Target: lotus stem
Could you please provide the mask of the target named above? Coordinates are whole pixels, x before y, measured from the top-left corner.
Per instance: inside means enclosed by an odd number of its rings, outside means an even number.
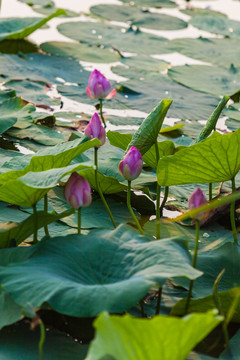
[[[109,216],[114,227],[115,228],[117,227],[116,223],[114,219],[111,211],[106,201],[99,184],[98,181],[98,148],[95,147],[94,150],[94,155],[95,173],[95,178],[96,188],[105,207]]]
[[[40,329],[40,339],[38,347],[39,349],[39,360],[43,360],[43,347],[45,340],[45,328],[43,323],[41,319],[40,321],[40,325],[39,323]]]
[[[195,222],[196,235],[195,236],[195,245],[193,258],[192,265],[193,268],[196,268],[197,260],[198,247],[199,235],[200,228],[199,219],[196,219]],[[186,313],[187,315],[189,306],[192,293],[193,286],[194,282],[194,280],[191,280],[187,298],[186,302],[185,311],[185,315]]]
[[[157,302],[155,315],[159,315],[160,311],[161,300],[162,296],[162,287],[159,287],[158,297]]]
[[[168,196],[169,191],[169,187],[167,185],[165,188],[164,196],[160,209],[160,216],[162,216],[164,206],[165,206]]]
[[[48,212],[48,197],[46,193],[44,196],[44,211],[46,215]],[[46,225],[45,224],[44,229],[45,235],[50,237],[49,231],[48,230],[48,226]]]
[[[36,204],[35,204],[31,207],[33,207],[34,220],[33,225],[33,242],[35,245],[38,241],[37,237],[38,229],[38,220],[37,215]]]
[[[209,183],[209,201],[213,200],[212,199],[212,183]]]
[[[100,116],[104,126],[106,129],[106,126],[105,119],[104,119],[102,110],[103,106],[103,100],[102,99],[98,99],[100,100],[99,108],[100,112]]]
[[[78,210],[78,234],[81,234],[81,207],[79,207]]]
[[[230,213],[230,217],[232,229],[233,237],[235,243],[238,244],[237,236],[237,232],[235,218],[235,201],[233,201],[232,203],[231,201]],[[234,176],[232,179],[232,193],[234,193],[236,191],[235,178]]]
[[[142,228],[131,206],[131,181],[128,181],[128,185],[127,198],[127,205],[133,219],[134,219],[137,226],[141,234],[144,235],[143,229]]]
[[[160,239],[160,206],[160,202],[161,186],[160,186],[157,181],[157,190],[156,207],[156,239]],[[158,166],[159,156],[159,152],[158,143],[156,140],[155,144],[156,158],[156,170]]]

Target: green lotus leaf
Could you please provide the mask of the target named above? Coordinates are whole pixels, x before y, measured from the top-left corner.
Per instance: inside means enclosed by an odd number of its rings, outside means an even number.
[[[234,243],[226,243],[219,248],[211,250],[207,252],[201,253],[198,255],[197,266],[198,269],[204,271],[204,275],[200,278],[195,281],[192,294],[194,298],[202,298],[210,295],[212,292],[213,285],[217,277],[222,270],[225,269],[225,272],[220,281],[219,286],[219,294],[223,291],[229,290],[240,286],[240,270],[238,265],[240,254],[239,246]],[[186,282],[185,279],[174,279],[174,283],[184,287],[185,288],[189,288],[189,282]]]
[[[104,310],[112,312],[121,312],[131,307],[145,295],[150,287],[157,283],[161,285],[169,278],[180,274],[189,278],[194,279],[202,274],[190,266],[190,260],[185,240],[175,238],[149,242],[147,238],[139,235],[128,227],[123,225],[112,231],[100,230],[92,231],[87,235],[73,235],[42,240],[39,244],[29,247],[24,247],[4,249],[0,252],[0,283],[18,305],[25,306],[28,302],[34,307],[38,307],[46,301],[57,312],[75,316],[92,317]]]
[[[117,316],[111,316],[105,312],[98,317],[94,324],[96,331],[96,336],[90,346],[87,358],[89,360],[101,360],[106,354],[116,360],[120,360],[124,359],[129,360],[146,360],[144,359],[153,360],[157,359],[166,360],[185,360],[190,351],[208,334],[221,322],[222,318],[216,315],[216,311],[210,311],[204,314],[193,314],[181,319],[172,317],[158,316],[151,319],[137,319],[125,314],[123,317]],[[141,333],[141,339],[138,337]]]
[[[224,135],[221,135],[216,132],[205,140],[182,150],[171,156],[160,159],[157,172],[158,184],[166,186],[196,183],[211,183],[225,181],[232,179],[238,172],[240,168],[239,145],[240,147],[240,130],[235,131],[237,132]]]
[[[60,9],[59,10],[49,16],[45,18],[12,18],[2,19],[0,22],[0,40],[7,39],[12,39],[14,40],[19,39],[23,39],[27,37],[35,31],[47,23],[51,19],[65,14],[65,10]]]
[[[62,24],[57,27],[60,33],[75,40],[93,45],[102,45],[123,51],[134,52],[141,54],[158,54],[166,50],[168,41],[164,38],[141,32],[140,30],[135,31],[131,28],[127,29],[107,23],[93,22],[71,22]]]
[[[230,19],[217,16],[202,16],[200,15],[195,17],[190,20],[190,24],[202,30],[209,32],[234,38],[239,38],[240,36],[240,25],[239,21],[230,20]]]
[[[192,89],[199,91],[208,93],[217,96],[229,95],[234,93],[239,90],[240,74],[233,66],[229,69],[224,69],[211,66],[199,65],[186,65],[184,66],[180,66],[169,69],[168,74],[172,79]]]
[[[113,5],[104,4],[102,5],[95,5],[90,8],[90,12],[94,15],[107,20],[125,22],[130,23],[139,27],[148,28],[156,30],[175,30],[182,29],[187,27],[187,23],[180,19],[175,17],[162,14],[153,13],[148,11],[139,9],[135,7],[131,6]]]

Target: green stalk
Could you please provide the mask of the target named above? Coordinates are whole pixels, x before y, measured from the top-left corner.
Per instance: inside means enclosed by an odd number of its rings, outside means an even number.
[[[160,216],[162,216],[164,206],[165,206],[168,196],[169,191],[169,187],[167,185],[165,188],[164,196],[160,209]]]
[[[237,236],[237,232],[235,220],[235,201],[233,201],[232,203],[231,201],[230,213],[230,217],[232,229],[233,237],[235,243],[238,244]],[[232,182],[232,193],[235,193],[236,189],[235,182],[235,177],[233,177]]]
[[[111,220],[114,227],[115,228],[117,227],[116,223],[114,219],[110,209],[101,190],[100,186],[98,182],[98,148],[95,147],[94,150],[94,155],[95,173],[95,178],[96,188],[104,205]]]
[[[155,315],[159,315],[160,311],[161,300],[162,296],[162,287],[159,288],[159,289],[157,302]]]
[[[229,343],[229,337],[226,318],[223,313],[219,299],[218,294],[218,289],[219,283],[222,277],[225,272],[225,269],[223,269],[219,274],[216,279],[213,286],[213,300],[218,310],[220,315],[222,315],[224,319],[222,323],[222,328],[225,341],[225,348],[228,349],[230,344]]]
[[[48,212],[48,197],[46,193],[44,196],[44,211],[46,215]],[[45,235],[50,237],[49,231],[48,230],[48,226],[46,225],[45,224],[44,229]]]
[[[195,243],[194,254],[192,264],[193,268],[196,268],[197,260],[198,244],[199,236],[200,226],[199,221],[200,220],[196,219],[196,226]],[[186,303],[185,310],[185,315],[186,313],[187,315],[189,306],[192,293],[193,286],[194,282],[194,280],[191,280]]]
[[[103,104],[103,100],[102,99],[98,99],[100,100],[100,104],[99,108],[100,112],[100,116],[105,128],[106,128],[106,124],[104,119],[102,110]]]
[[[39,360],[43,360],[43,347],[45,340],[45,328],[43,323],[40,319],[40,325],[39,323],[40,329],[40,339],[38,347],[39,349]]]
[[[156,239],[160,239],[160,204],[161,186],[160,186],[157,181],[157,190],[156,207]],[[156,158],[156,167],[157,169],[159,158],[159,152],[158,143],[156,140],[155,144]]]
[[[38,222],[37,215],[36,204],[35,204],[31,207],[33,207],[34,220],[33,227],[33,242],[35,245],[38,241],[37,237],[38,227]]]
[[[78,234],[81,234],[81,208],[82,207],[78,208]]]
[[[213,200],[212,199],[212,183],[209,183],[209,201]]]
[[[131,181],[128,181],[128,185],[127,198],[127,205],[129,210],[131,214],[131,215],[135,221],[138,228],[141,234],[144,235],[143,229],[142,228],[136,216],[135,215],[133,210],[131,206]]]

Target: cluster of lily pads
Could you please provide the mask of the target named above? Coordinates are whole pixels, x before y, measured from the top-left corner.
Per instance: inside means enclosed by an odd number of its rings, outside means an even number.
[[[60,25],[58,30],[80,43],[45,43],[40,46],[47,53],[34,53],[34,44],[18,41],[54,16],[75,14],[55,9],[54,3],[34,0],[30,6],[48,16],[45,20],[34,19],[8,20],[9,34],[5,32],[0,43],[3,87],[0,93],[0,154],[0,219],[1,223],[0,256],[0,357],[11,359],[102,359],[195,359],[210,360],[216,357],[225,360],[239,357],[240,288],[239,213],[237,208],[240,197],[238,190],[240,159],[239,155],[240,133],[235,123],[234,132],[220,133],[216,131],[222,111],[237,121],[239,101],[237,64],[229,66],[230,70],[220,71],[214,66],[191,66],[170,68],[167,76],[158,71],[167,70],[168,64],[148,56],[124,57],[125,50],[153,54],[172,48],[192,52],[201,43],[205,50],[200,52],[202,57],[206,56],[208,47],[214,45],[218,51],[229,41],[232,45],[235,39],[188,39],[171,41],[142,32],[139,27],[162,27],[172,30],[186,27],[188,23],[175,18],[142,10],[141,6],[156,6],[155,0],[136,1],[132,6],[99,5],[90,8],[95,17],[131,22],[125,33],[119,26],[104,22],[71,22]],[[100,60],[112,61],[120,58],[128,67],[113,67],[114,71],[130,79],[120,85],[112,84],[96,69],[91,74],[73,59],[94,60],[94,54]],[[132,108],[151,112],[144,119],[112,117],[105,110],[112,107],[121,109]],[[209,24],[209,15],[215,25],[219,19],[229,27],[229,21],[221,14],[207,11],[193,15],[191,22]],[[65,110],[68,98],[95,105],[96,110],[89,114]],[[109,123],[122,123],[140,124],[136,131],[107,131]],[[167,116],[191,120],[191,122],[170,127],[162,127]],[[178,84],[191,85],[194,73],[202,82],[202,93]],[[62,100],[48,97],[53,88],[50,83],[56,84]],[[215,83],[205,80],[201,71],[218,79]],[[173,209],[184,213],[174,219],[168,219]],[[161,6],[174,7],[175,3],[169,0],[161,0]],[[3,54],[10,45],[18,55]],[[239,36],[236,23],[230,35]],[[199,119],[208,119],[204,127],[198,123]],[[3,20],[0,24],[0,31],[7,26]],[[217,65],[222,66],[220,57],[215,57]],[[61,103],[62,110],[52,112]],[[226,108],[230,98],[235,103]]]

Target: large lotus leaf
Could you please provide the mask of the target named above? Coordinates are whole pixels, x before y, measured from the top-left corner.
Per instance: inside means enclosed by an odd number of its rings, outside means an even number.
[[[41,44],[41,48],[44,52],[62,57],[72,58],[76,59],[80,61],[84,61],[105,63],[109,63],[119,61],[120,57],[118,53],[110,49],[98,47],[97,45],[89,46],[88,44],[54,41]]]
[[[220,356],[219,359],[222,360],[231,360],[235,359],[238,360],[240,357],[239,341],[240,337],[240,331],[238,330],[235,335],[231,338],[230,343],[230,347],[223,352]]]
[[[239,90],[240,74],[236,69],[231,67],[229,70],[215,67],[211,66],[197,65],[186,65],[182,66],[174,67],[168,70],[168,75],[174,80],[186,86],[195,90],[205,92],[217,96],[230,95],[234,93]]]
[[[94,324],[97,331],[95,338],[90,346],[87,358],[89,360],[99,360],[103,358],[107,355],[116,360],[120,360],[124,359],[129,360],[154,360],[158,359],[165,360],[185,360],[190,351],[208,334],[222,321],[222,317],[216,316],[216,311],[211,311],[205,314],[193,314],[182,319],[172,317],[158,316],[151,319],[139,319],[126,315],[122,317],[116,316],[111,316],[106,313],[101,314],[97,319]],[[141,338],[138,337],[141,333]]]
[[[172,40],[169,44],[169,50],[176,51],[181,53],[192,58],[196,59],[226,68],[228,68],[233,64],[238,68],[240,65],[239,59],[240,55],[240,51],[238,45],[238,40],[236,39],[203,38],[201,37],[197,39],[192,39],[188,38]]]
[[[0,188],[0,200],[12,204],[21,206],[30,207],[37,203],[49,190],[57,185],[61,179],[63,177],[82,168],[84,166],[81,164],[75,164],[62,168],[56,168],[39,172],[28,172],[23,176],[16,179],[5,182]]]
[[[195,17],[190,20],[190,24],[202,30],[213,33],[217,34],[231,37],[235,38],[239,38],[240,36],[240,25],[239,21],[236,21],[225,18],[214,16],[200,16],[200,15]]]
[[[35,6],[37,5],[43,7],[51,7],[53,5],[53,1],[49,0],[30,0],[32,1],[26,0],[18,0],[29,5],[30,6]]]
[[[95,146],[99,146],[99,140],[97,139],[88,140],[88,136],[83,138],[77,139],[72,141],[57,145],[53,147],[46,147],[33,155],[25,155],[21,157],[21,160],[14,158],[5,164],[5,171],[0,176],[0,184],[16,179],[22,176],[31,171],[36,172],[44,171],[49,170],[55,168],[61,168],[67,166],[72,160],[85,151]],[[18,170],[13,170],[15,166]]]
[[[217,277],[222,270],[225,269],[225,272],[220,281],[219,286],[219,292],[223,291],[232,289],[232,288],[240,286],[240,270],[239,266],[240,256],[240,250],[239,246],[234,243],[227,243],[220,247],[208,252],[202,253],[198,255],[197,264],[198,269],[203,271],[204,275],[200,278],[194,282],[193,290],[192,294],[194,298],[202,298],[211,294],[212,292],[213,285]],[[185,281],[185,279],[174,279],[174,283],[181,286],[185,288],[189,288],[189,282]]]
[[[4,329],[0,332],[0,356],[2,360],[38,360],[39,358],[38,348],[40,339],[40,334],[39,327],[35,328],[34,331],[31,331],[29,322],[22,322],[20,323]],[[44,360],[51,360],[55,359],[60,360],[84,360],[88,349],[88,345],[82,345],[75,341],[73,339],[62,332],[51,329],[46,330],[46,338],[43,347],[43,352]]]
[[[31,215],[25,220],[21,224],[13,223],[8,223],[5,228],[1,226],[0,229],[1,238],[0,243],[0,248],[10,247],[14,245],[18,245],[33,234],[34,232],[35,215]],[[64,217],[71,215],[75,211],[70,209],[70,211],[62,213],[58,215],[45,213],[46,212],[38,212],[36,216],[37,216],[37,226],[36,224],[37,229],[41,229],[43,227],[59,220]],[[18,215],[17,220],[19,221]]]
[[[179,119],[197,120],[202,119],[206,120],[216,107],[219,101],[217,98],[209,95],[200,93],[181,85],[176,82],[161,74],[157,74],[153,72],[137,71],[138,70],[133,68],[127,69],[121,66],[117,67],[113,67],[112,71],[118,75],[130,78],[130,80],[121,83],[124,87],[118,91],[115,101],[117,101],[131,108],[143,111],[150,111],[160,99],[168,97],[174,100],[172,105],[168,112],[168,116]]]
[[[0,288],[0,328],[1,330],[4,326],[12,324],[19,320],[22,317],[23,313],[23,308],[14,302],[13,300],[6,291],[2,288]]]
[[[235,304],[236,306],[232,315],[231,321],[240,323],[240,286],[232,289],[224,291],[218,292],[218,298],[222,313],[226,316],[231,308],[231,307],[236,300],[234,299],[238,299]],[[188,310],[189,313],[196,313],[200,312],[203,313],[207,311],[216,307],[214,300],[213,295],[208,296],[200,299],[191,299]],[[185,313],[186,303],[186,299],[182,299],[174,306],[171,312],[171,315],[176,316],[182,315]]]
[[[208,251],[219,248],[224,244],[232,241],[232,232],[226,229],[222,226],[213,222],[210,226],[201,228],[199,238],[199,254]],[[160,225],[161,238],[165,238],[172,237],[176,236],[188,239],[189,243],[189,248],[191,252],[194,250],[195,242],[195,228],[188,226],[184,226],[177,223],[171,223],[163,221]],[[147,235],[155,236],[156,232],[156,220],[152,220],[144,223],[144,230]]]
[[[0,40],[7,39],[12,39],[14,40],[19,39],[23,39],[27,37],[32,33],[44,25],[50,20],[55,17],[65,14],[65,10],[59,9],[58,11],[45,18],[27,18],[29,17],[23,18],[12,18],[2,19],[0,22]]]
[[[168,42],[165,38],[160,37],[134,30],[130,28],[128,29],[110,24],[95,22],[70,22],[59,25],[58,28],[59,32],[75,40],[92,44],[99,45],[110,46],[121,51],[135,52],[141,54],[159,54],[165,52]]]
[[[104,4],[102,5],[95,5],[90,8],[91,13],[99,17],[104,19],[130,23],[139,27],[148,28],[156,30],[176,30],[181,29],[187,27],[187,23],[182,20],[181,19],[163,14],[154,13],[144,10],[139,9],[131,6],[113,5]]]
[[[101,230],[97,231],[92,231],[87,235],[71,235],[66,237],[48,238],[43,239],[40,243],[31,247],[4,249],[0,252],[0,262],[1,266],[0,279],[1,285],[18,304],[24,306],[29,303],[35,308],[46,302],[55,310],[61,313],[75,316],[92,317],[104,310],[112,312],[121,312],[131,307],[145,295],[149,288],[156,283],[163,285],[167,278],[182,275],[194,279],[202,273],[191,267],[189,255],[186,246],[186,241],[181,239],[167,239],[159,241],[150,241],[124,225],[112,231]]]
[[[64,131],[66,132],[61,132],[56,128],[50,128],[45,126],[34,124],[26,128],[11,128],[11,129],[7,131],[7,134],[14,138],[14,137],[20,139],[29,139],[41,144],[49,146],[53,146],[62,143],[68,139],[69,133],[70,132]]]
[[[79,62],[68,59],[63,59],[62,57],[54,56],[50,56],[42,54],[32,54],[30,55],[26,54],[20,57],[16,55],[0,55],[0,70],[1,76],[6,77],[13,79],[29,79],[37,81],[54,82],[62,82],[63,80],[67,82],[78,83],[87,83],[89,72],[85,71]]]
[[[158,166],[157,176],[159,184],[166,186],[196,183],[211,183],[225,181],[232,179],[238,172],[240,168],[239,145],[240,147],[240,129],[233,133],[222,135],[216,132],[211,136],[205,140],[182,150],[171,156],[160,159]]]
[[[28,105],[24,107],[24,103],[20,97],[12,97],[7,100],[3,101],[0,105],[0,134],[4,133],[4,132],[12,127],[18,120],[18,118],[30,119],[32,118],[30,114],[28,113],[34,108],[30,105]]]
[[[49,85],[47,85],[45,81],[41,81],[21,80],[9,80],[4,83],[4,87],[5,86],[16,91],[19,96],[20,94],[23,98],[36,104],[40,104],[42,103],[46,105],[60,105],[60,99],[54,99],[47,95],[47,93],[49,90]]]

